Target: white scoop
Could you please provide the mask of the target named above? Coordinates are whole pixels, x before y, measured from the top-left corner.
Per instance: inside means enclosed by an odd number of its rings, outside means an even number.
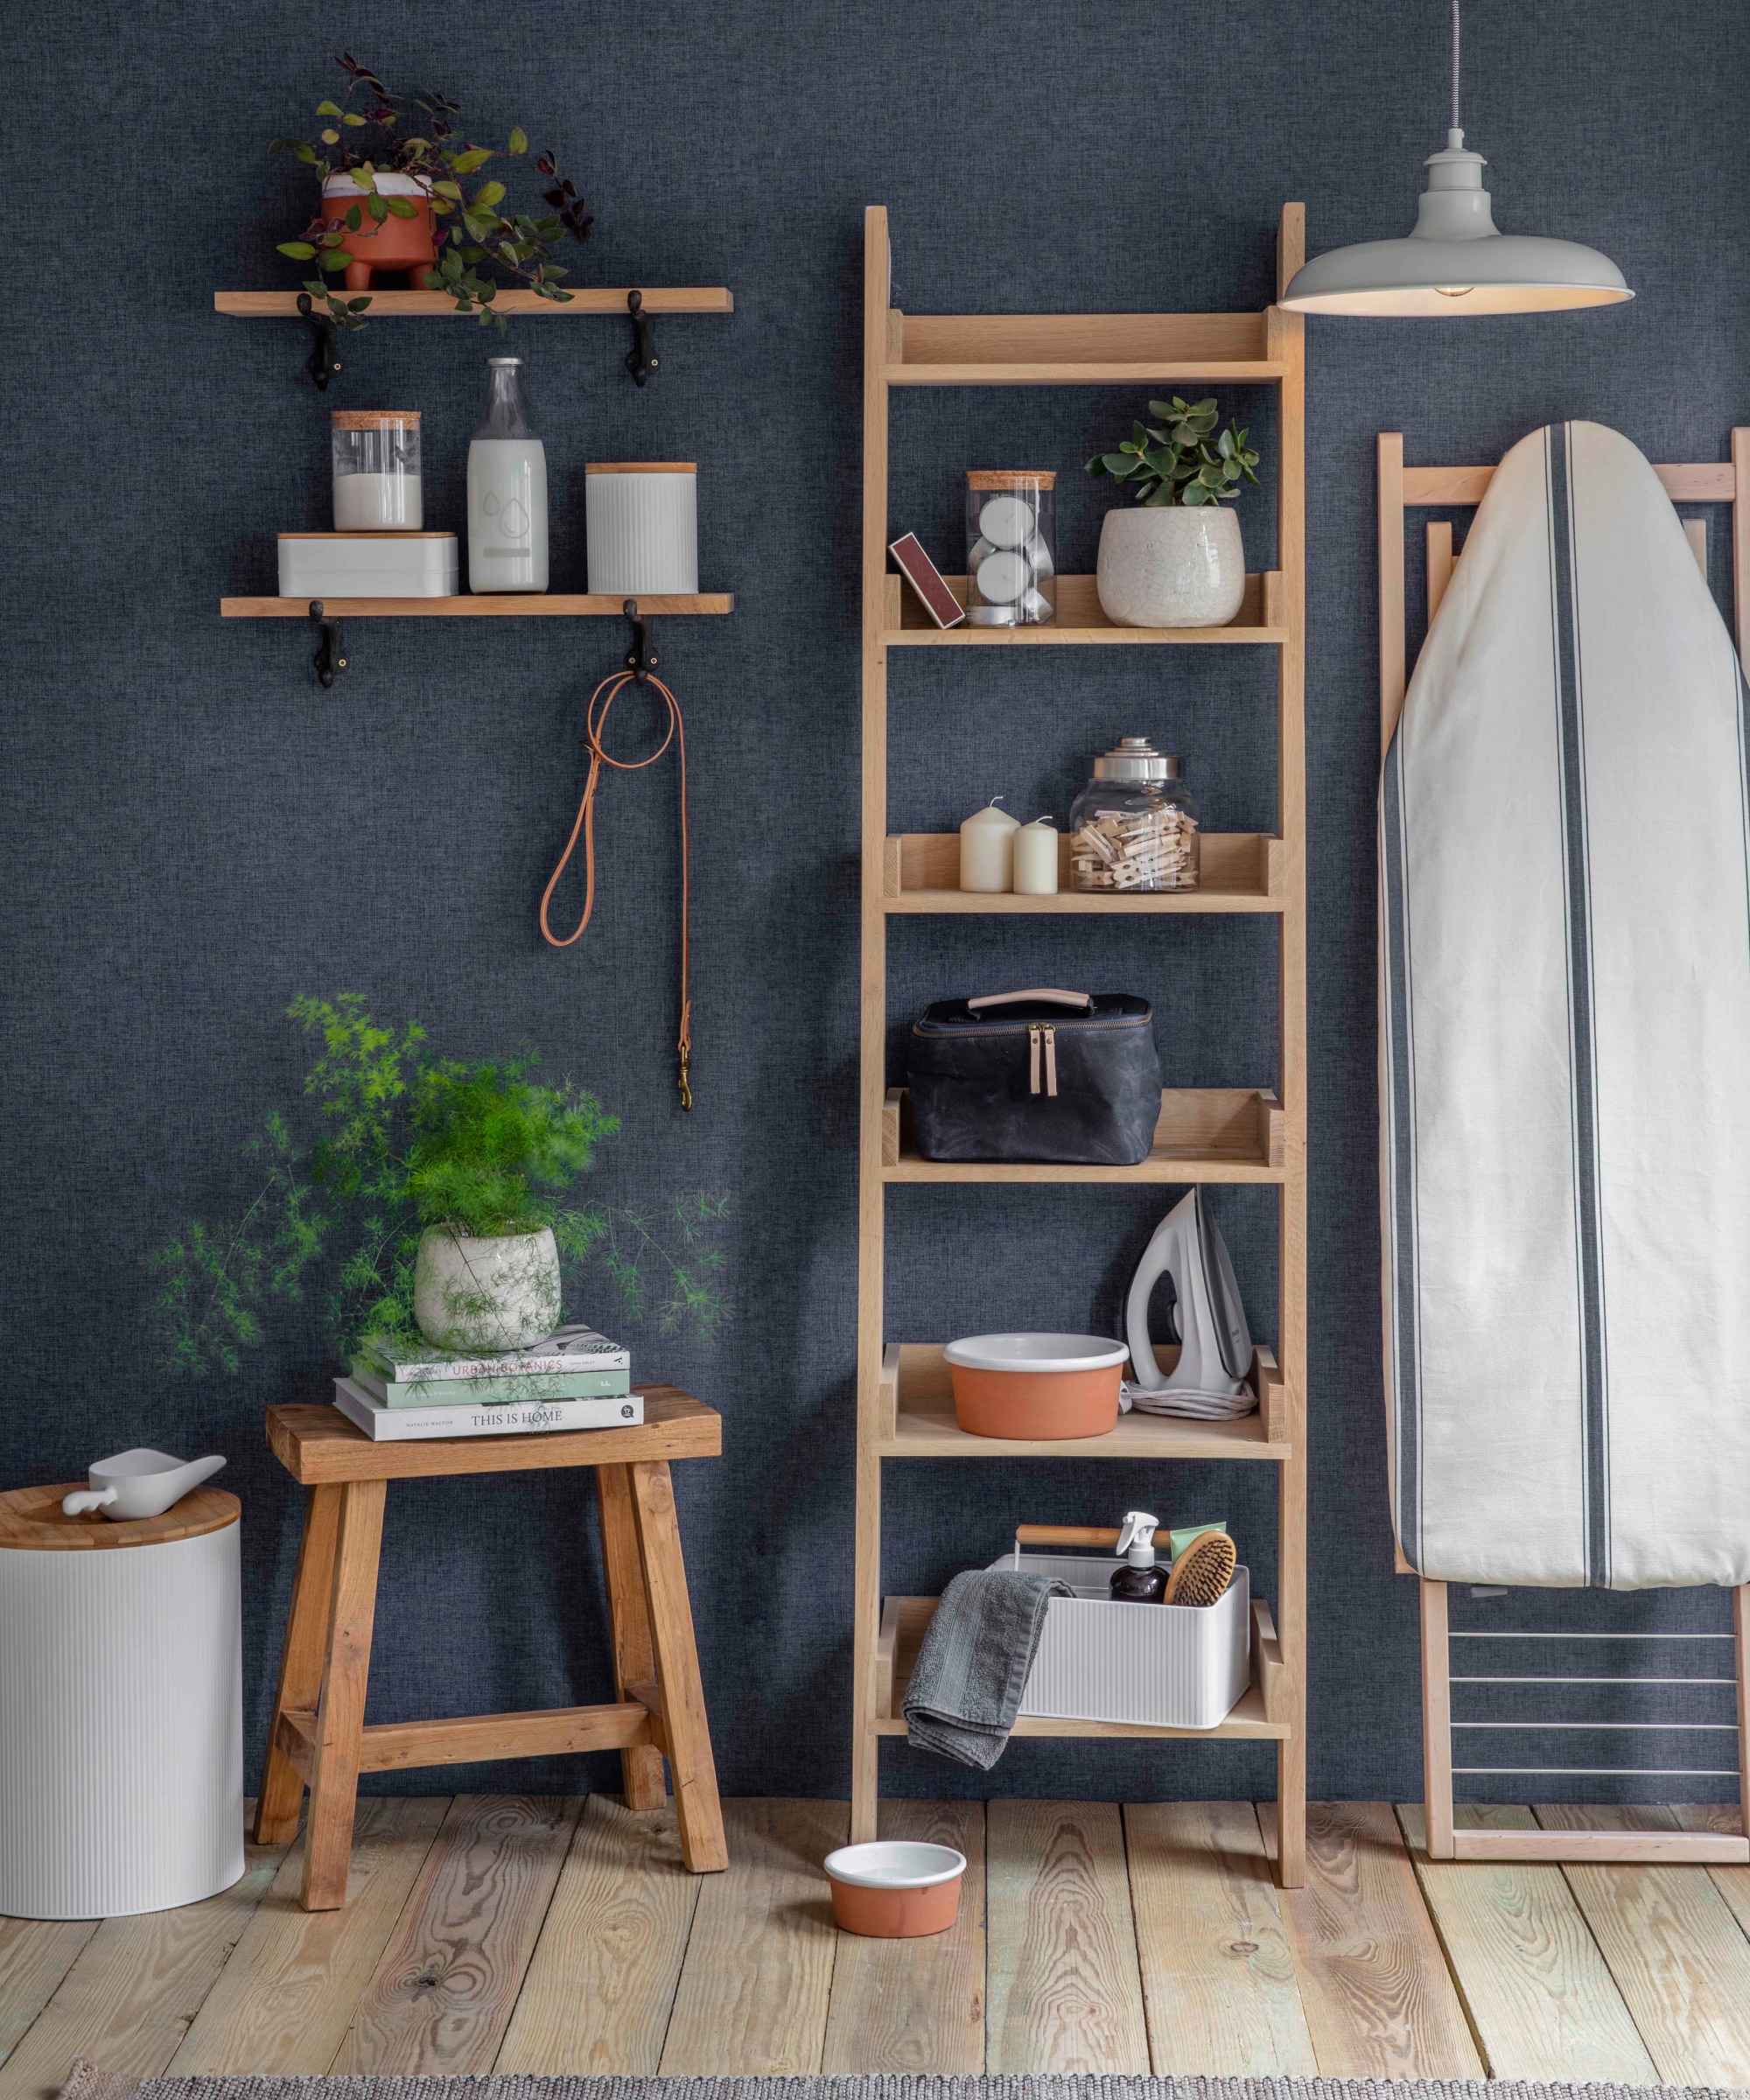
[[[93,1464],[88,1469],[88,1491],[79,1491],[62,1498],[62,1512],[71,1516],[100,1508],[110,1521],[136,1521],[162,1515],[228,1463],[223,1456],[211,1455],[188,1462],[154,1450],[137,1447]]]

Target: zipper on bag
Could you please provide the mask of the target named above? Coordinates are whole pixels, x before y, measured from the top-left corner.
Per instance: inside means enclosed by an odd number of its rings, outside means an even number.
[[[1030,1047],[1030,1095],[1037,1096],[1040,1091],[1041,1047],[1042,1027],[1040,1024],[1031,1024],[1028,1027]]]
[[[1045,1025],[1043,1031],[1045,1061],[1046,1091],[1048,1097],[1056,1097],[1058,1091],[1055,1046],[1055,1030],[1054,1026]]]

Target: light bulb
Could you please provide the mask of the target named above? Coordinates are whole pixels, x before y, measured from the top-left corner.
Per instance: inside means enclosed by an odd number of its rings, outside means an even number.
[[[1467,296],[1475,290],[1474,286],[1449,287],[1446,286],[1436,286],[1435,290],[1441,297],[1456,298]]]

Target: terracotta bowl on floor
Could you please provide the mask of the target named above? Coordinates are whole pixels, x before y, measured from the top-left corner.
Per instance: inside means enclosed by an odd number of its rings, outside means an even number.
[[[1121,1382],[1129,1351],[1109,1338],[1056,1334],[986,1334],[955,1341],[946,1348],[958,1427],[975,1435],[1018,1440],[1059,1440],[1096,1437],[1114,1431],[1118,1420]]]
[[[841,1929],[864,1936],[891,1937],[922,1936],[947,1930],[956,1921],[966,1858],[952,1847],[920,1842],[886,1841],[850,1845],[830,1853],[823,1865],[830,1880],[836,1922]]]

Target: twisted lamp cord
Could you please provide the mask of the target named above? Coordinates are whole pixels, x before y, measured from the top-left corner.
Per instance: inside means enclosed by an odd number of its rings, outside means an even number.
[[[1452,60],[1451,127],[1454,131],[1460,129],[1460,0],[1452,0]]]

